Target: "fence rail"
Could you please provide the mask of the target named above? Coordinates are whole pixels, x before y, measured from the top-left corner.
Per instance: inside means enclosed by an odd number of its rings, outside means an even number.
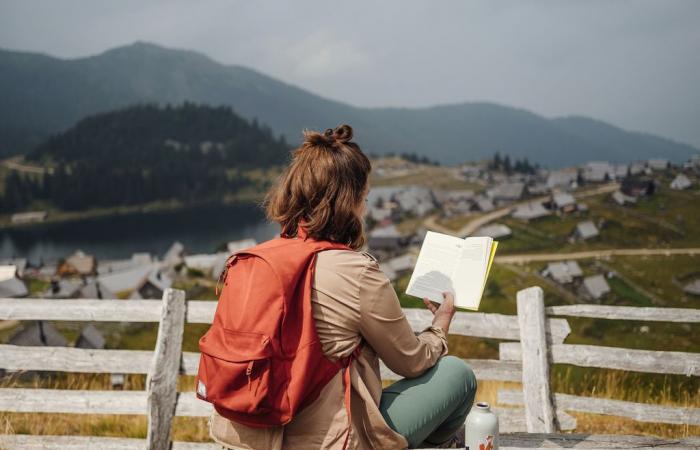
[[[100,350],[64,347],[20,347],[12,345],[0,345],[0,369],[69,372],[147,374],[146,391],[110,391],[6,388],[0,389],[0,411],[90,414],[136,414],[149,416],[147,440],[66,436],[27,436],[20,445],[16,436],[0,436],[0,446],[10,448],[107,448],[200,449],[219,448],[211,444],[169,442],[173,416],[208,417],[212,410],[210,404],[197,399],[193,392],[176,392],[177,375],[196,375],[200,353],[181,351],[184,323],[212,323],[217,302],[195,300],[185,301],[183,291],[167,289],[162,300],[84,300],[0,299],[0,320],[98,321],[160,323],[154,351],[132,350]],[[479,379],[523,382],[523,391],[500,391],[499,404],[518,406],[494,408],[499,415],[502,433],[521,431],[546,433],[575,429],[577,421],[565,411],[576,411],[625,417],[641,421],[700,425],[700,409],[652,405],[550,392],[549,373],[551,363],[694,376],[700,375],[700,355],[695,353],[636,350],[563,343],[572,330],[565,316],[620,320],[654,320],[672,322],[700,322],[700,310],[685,309],[612,307],[585,305],[545,307],[541,288],[533,287],[517,293],[518,312],[517,316],[457,312],[450,329],[451,334],[513,341],[500,343],[498,360],[466,359]],[[558,441],[557,434],[530,435],[504,437],[512,448],[532,448]],[[422,310],[406,309],[405,314],[414,330],[420,330],[431,324],[431,316]],[[605,445],[609,448],[626,448],[626,441],[639,445],[642,441],[624,436]],[[574,438],[577,448],[589,448],[587,444],[605,442],[597,437]],[[381,377],[388,380],[400,378],[381,363]],[[535,447],[531,436],[544,436]],[[672,449],[674,443],[662,441]]]

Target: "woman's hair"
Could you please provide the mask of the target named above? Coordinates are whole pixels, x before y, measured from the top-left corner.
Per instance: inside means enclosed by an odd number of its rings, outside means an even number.
[[[363,246],[365,241],[362,218],[356,215],[356,210],[361,201],[371,168],[370,161],[355,142],[351,142],[354,133],[349,125],[343,124],[334,129],[327,129],[322,133],[314,131],[304,130],[304,142],[292,152],[292,160],[265,198],[265,208],[268,219],[280,223],[282,236],[289,237],[296,236],[299,223],[303,221],[308,236],[318,240],[326,240],[345,244],[356,250]]]

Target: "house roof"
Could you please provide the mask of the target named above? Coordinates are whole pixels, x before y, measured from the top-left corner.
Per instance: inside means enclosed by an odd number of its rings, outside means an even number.
[[[101,275],[97,278],[102,288],[105,287],[109,292],[118,293],[138,289],[143,283],[154,268],[154,264],[148,264],[134,267],[124,270]]]
[[[560,262],[549,262],[546,270],[546,274],[559,283],[568,283],[572,282],[574,278],[582,276],[582,272],[580,267],[576,261],[564,261]]]
[[[563,169],[553,171],[548,174],[547,179],[546,185],[550,188],[557,187],[567,187],[571,185],[571,183],[577,180],[577,169]]]
[[[700,278],[699,278],[687,284],[683,287],[684,292],[695,295],[700,296]]]
[[[599,233],[598,229],[592,221],[579,222],[576,227],[576,231],[582,239],[586,239],[594,237],[598,235]]]
[[[576,204],[576,200],[571,194],[567,193],[554,193],[552,200],[554,204],[557,208],[561,208],[570,205]]]
[[[28,295],[28,290],[24,282],[17,278],[11,278],[0,281],[0,298],[17,298],[24,297]]]
[[[623,205],[627,203],[636,203],[637,198],[630,196],[629,196],[618,190],[619,191],[615,191],[612,195],[613,200],[620,205]]]
[[[537,202],[529,202],[523,205],[519,205],[512,213],[512,216],[515,218],[528,220],[545,216],[550,215],[550,211],[547,210],[541,203]]]
[[[74,298],[78,296],[80,290],[83,286],[83,282],[80,280],[64,278],[59,280],[54,280],[46,291],[44,292],[43,297],[48,298],[64,299],[69,298]]]
[[[22,277],[25,270],[27,266],[27,258],[9,258],[7,259],[0,259],[0,265],[12,265],[16,267],[17,276]]]
[[[76,343],[76,347],[81,348],[103,349],[106,342],[104,337],[100,331],[92,324],[89,324],[85,327],[84,327]]]
[[[56,329],[51,323],[43,321],[37,321],[26,326],[21,330],[10,338],[9,344],[23,346],[67,346],[67,341]]]
[[[670,186],[671,188],[680,190],[685,189],[691,186],[691,182],[689,178],[684,174],[678,174],[671,183]]]
[[[383,227],[375,228],[369,232],[369,236],[373,238],[400,238],[404,236],[402,235],[394,224],[391,224]]]
[[[594,299],[598,299],[609,292],[610,292],[610,288],[608,284],[603,275],[595,275],[584,278],[583,285],[586,290]]]
[[[496,186],[488,191],[488,195],[493,199],[510,200],[516,200],[521,198],[524,192],[525,184],[521,182],[514,182],[510,183],[504,183]]]
[[[390,259],[385,263],[392,269],[397,272],[412,270],[415,264],[416,260],[415,255],[409,253]]]
[[[227,242],[227,249],[229,253],[233,253],[237,251],[252,247],[257,245],[257,240],[250,238],[234,241]]]
[[[94,271],[95,267],[95,259],[92,255],[88,255],[81,251],[82,250],[78,250],[66,259],[66,263],[72,267],[80,274],[90,274]]]
[[[481,198],[477,199],[476,204],[479,210],[483,212],[488,212],[493,210],[494,208],[493,202],[489,199],[485,198]]]
[[[0,282],[11,279],[16,278],[17,274],[17,267],[14,265],[0,265]]]
[[[85,284],[80,291],[79,297],[87,299],[115,299],[118,297],[98,281],[93,279]]]
[[[490,224],[492,225],[487,225],[480,228],[472,235],[475,236],[486,236],[491,238],[496,239],[509,236],[512,234],[512,230],[508,226],[504,224]]]
[[[163,257],[163,261],[168,265],[175,265],[180,263],[182,259],[182,256],[184,252],[184,246],[180,241],[175,241],[166,252]]]

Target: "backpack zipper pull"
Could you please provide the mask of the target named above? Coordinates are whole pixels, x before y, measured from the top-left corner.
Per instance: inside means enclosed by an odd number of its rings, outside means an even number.
[[[252,361],[250,361],[247,367],[246,371],[246,375],[248,379],[248,386],[250,392],[252,386],[251,384],[252,378],[251,376],[254,364],[254,360]]]

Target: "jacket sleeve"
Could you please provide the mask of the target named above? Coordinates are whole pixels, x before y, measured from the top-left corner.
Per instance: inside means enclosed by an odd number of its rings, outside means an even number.
[[[448,352],[446,336],[441,327],[430,326],[416,336],[404,314],[395,291],[389,279],[380,269],[375,261],[368,261],[360,276],[359,283],[360,323],[360,333],[390,370],[404,377],[416,377],[434,365],[440,357]]]

